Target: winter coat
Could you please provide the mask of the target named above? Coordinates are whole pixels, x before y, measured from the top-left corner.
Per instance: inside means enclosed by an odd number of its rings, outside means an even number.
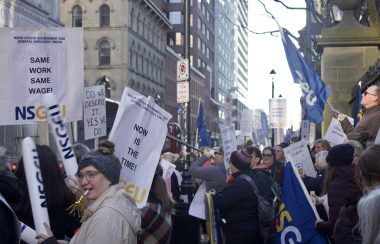
[[[88,206],[87,210],[82,218],[82,226],[73,238],[71,239],[70,244],[82,244],[86,243],[90,244],[102,244],[106,243],[119,244],[132,244],[137,243],[137,235],[140,229],[141,219],[140,212],[131,198],[127,194],[125,190],[114,184]]]
[[[21,192],[19,188],[19,182],[17,178],[9,171],[6,171],[0,174],[0,227],[1,231],[0,238],[0,244],[8,244],[19,243],[20,239],[20,234],[19,223],[15,213],[12,210],[8,204],[11,203],[17,203],[21,198]],[[7,202],[5,204],[4,200]]]
[[[313,191],[314,191],[317,196],[320,196],[322,192],[323,185],[325,177],[325,172],[324,170],[320,172],[319,171],[316,177],[312,177],[308,176],[303,177],[302,179],[308,191],[308,192]]]
[[[328,221],[322,222],[317,223],[316,228],[318,231],[331,237],[332,237],[334,229],[335,224],[339,216],[339,212],[342,206],[351,205],[357,203],[362,195],[362,191],[360,189],[357,185],[354,178],[355,172],[355,165],[352,164],[343,166],[340,167],[336,167],[329,185],[327,191],[328,197],[329,213],[329,217]]]
[[[210,165],[206,166],[201,166],[209,159],[204,155],[199,158],[193,162],[189,169],[189,173],[194,177],[199,179],[206,180],[206,191],[213,189],[217,192],[218,192],[225,186],[226,178],[226,170],[224,164],[225,163],[214,163]]]
[[[234,174],[235,180],[229,184],[220,192],[216,194],[214,201],[215,206],[220,212],[221,227],[226,237],[227,241],[235,238],[235,242],[239,243],[236,238],[240,236],[245,236],[245,238],[251,238],[252,243],[259,243],[258,216],[257,196],[256,195],[249,184],[249,182],[244,179],[237,176],[243,173],[246,174],[253,179],[264,198],[269,199],[273,199],[273,194],[270,188],[271,185],[269,176],[266,173],[259,170],[249,170],[244,172],[240,171]]]
[[[369,131],[369,132],[372,137],[372,141],[374,141],[376,137],[378,131],[380,127],[380,104],[374,106],[369,108],[364,112],[363,116],[355,127],[351,125],[347,118],[340,122],[342,126],[344,132],[349,136],[350,133],[360,133],[365,131]]]

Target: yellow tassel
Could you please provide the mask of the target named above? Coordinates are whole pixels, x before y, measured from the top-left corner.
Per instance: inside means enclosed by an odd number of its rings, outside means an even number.
[[[66,209],[68,211],[70,215],[74,216],[79,215],[77,216],[82,217],[85,210],[86,210],[85,201],[84,195],[82,195],[76,202]]]

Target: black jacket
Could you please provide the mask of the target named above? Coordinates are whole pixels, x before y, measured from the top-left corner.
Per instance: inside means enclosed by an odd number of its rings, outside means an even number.
[[[257,198],[255,194],[247,181],[239,177],[228,185],[220,192],[214,198],[215,206],[220,212],[220,220],[222,229],[225,235],[236,235],[236,233],[251,233],[258,241],[258,227]],[[259,170],[249,170],[244,172],[240,171],[233,175],[236,177],[240,174],[245,173],[253,179],[264,198],[269,199],[273,199],[273,194],[270,188],[271,184],[270,179],[266,173]]]
[[[7,206],[0,200],[0,228],[2,233],[0,235],[0,244],[8,244],[19,243],[19,229],[15,229],[15,225],[10,224],[17,220],[11,209]],[[6,172],[0,173],[0,192],[8,203],[16,203],[20,200],[21,196],[21,192],[19,188],[19,182],[17,178],[9,171],[4,171]]]

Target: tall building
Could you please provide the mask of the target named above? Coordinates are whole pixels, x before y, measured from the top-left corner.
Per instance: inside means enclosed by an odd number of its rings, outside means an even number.
[[[203,0],[201,1],[190,1],[190,67],[190,105],[191,113],[190,126],[192,141],[195,144],[196,124],[199,103],[200,99],[204,103],[206,127],[209,131],[211,139],[216,143],[219,137],[217,123],[217,106],[210,104],[210,87],[213,80],[214,60],[214,17],[213,6],[210,1]],[[173,59],[183,59],[185,50],[185,6],[183,0],[154,0],[160,6],[167,16],[173,28],[169,30],[167,34],[168,56],[168,63],[175,64]],[[167,99],[171,101],[169,110],[177,112],[180,111],[173,108],[175,103],[174,101],[175,87],[177,82],[174,75],[175,69],[168,67],[168,71],[173,73],[168,75],[167,86]],[[174,116],[175,121],[177,116]]]
[[[233,102],[234,106],[235,118],[236,123],[235,126],[236,130],[240,131],[240,127],[241,115],[243,110],[248,108],[248,66],[248,28],[247,30],[248,22],[248,1],[232,1],[235,5],[235,17],[234,21],[235,25],[235,33],[234,38],[235,42],[234,51],[235,55],[234,60],[234,87],[237,87],[236,92],[235,91],[236,96]]]
[[[155,97],[157,103],[163,103],[165,88],[165,67],[166,33],[170,25],[167,19],[164,15],[151,0],[111,1],[95,0],[90,2],[86,1],[67,0],[62,2],[61,17],[66,26],[83,27],[84,31],[85,47],[84,54],[85,82],[87,86],[105,84],[108,92],[107,96],[115,100],[120,100],[124,87],[128,86],[144,95]]]
[[[60,0],[43,1],[39,0],[24,0],[22,1],[12,0],[0,1],[0,28],[10,28],[19,27],[30,28],[53,27],[61,27],[60,16],[59,12],[60,6]],[[37,141],[41,135],[38,131],[38,125],[10,125],[8,126],[0,126],[0,144],[6,147],[11,152],[11,156],[15,158],[19,157],[21,153],[21,149],[20,147],[22,139],[27,136],[33,136]]]

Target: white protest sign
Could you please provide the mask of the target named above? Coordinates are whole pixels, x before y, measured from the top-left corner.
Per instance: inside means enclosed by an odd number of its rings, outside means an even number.
[[[253,111],[249,109],[246,109],[241,112],[240,129],[240,134],[241,136],[245,136],[252,137],[253,123]]]
[[[375,139],[374,144],[380,144],[380,127],[377,133],[377,135]]]
[[[307,145],[306,141],[302,140],[298,142],[289,146],[289,147],[283,149],[285,154],[286,161],[289,161],[293,163],[301,176],[306,175],[312,177],[316,177],[316,172],[314,168],[313,164]]]
[[[189,210],[189,215],[205,220],[206,220],[206,214],[205,200],[206,188],[206,184],[204,180],[201,185],[199,187],[190,205]]]
[[[303,140],[308,141],[309,139],[310,125],[310,121],[308,120],[302,120],[301,125],[300,136],[301,140]]]
[[[82,108],[77,104],[82,104],[84,79],[83,72],[83,28],[53,28],[31,29],[14,29],[2,28],[0,31],[0,52],[4,58],[0,59],[0,82],[2,89],[2,94],[0,97],[0,103],[3,107],[0,111],[0,125],[19,124],[29,124],[38,121],[46,121],[46,114],[42,105],[42,95],[47,94],[54,94],[61,106],[62,119],[66,122],[82,120]]]
[[[220,125],[220,129],[224,154],[224,162],[227,174],[229,175],[230,173],[230,166],[229,162],[230,156],[232,152],[237,150],[237,142],[235,134],[235,130],[233,125],[228,126],[222,125]]]
[[[332,119],[324,137],[324,139],[335,145],[342,144],[347,138],[347,137],[342,128],[340,123],[336,118],[332,118]]]
[[[150,97],[148,98],[129,88],[125,88],[119,106],[113,127],[108,138],[115,144],[115,154],[120,160],[122,167],[120,179],[120,184],[124,187],[126,192],[133,198],[139,208],[141,208],[145,206],[153,178],[160,156],[167,132],[167,123],[172,118],[170,114],[154,103],[154,99]]]
[[[84,91],[84,101],[83,105],[84,109],[84,134],[85,140],[101,137],[106,135],[106,113],[105,90],[105,86],[103,85],[96,86],[86,87]]]
[[[309,130],[309,145],[313,145],[316,139],[316,127],[315,123],[311,122],[310,121]]]
[[[287,126],[287,122],[286,99],[282,98],[278,98],[274,99],[270,99],[269,101],[270,121],[270,128],[286,128]]]
[[[160,163],[162,167],[163,171],[163,176],[161,176],[165,179],[166,179],[170,178],[172,174],[173,174],[176,167],[176,165],[164,159],[161,159]]]

